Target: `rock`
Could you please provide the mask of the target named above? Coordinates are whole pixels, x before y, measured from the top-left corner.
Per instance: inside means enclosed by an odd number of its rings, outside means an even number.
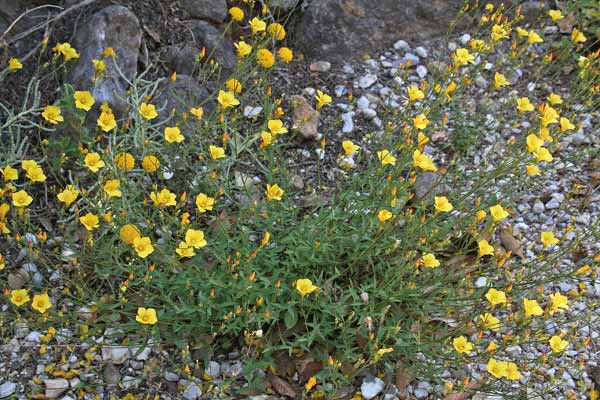
[[[103,372],[103,378],[105,383],[110,385],[111,384],[117,384],[120,380],[120,373],[119,368],[118,368],[113,364],[109,363],[105,365]]]
[[[28,335],[29,331],[29,328],[27,323],[23,322],[19,322],[14,324],[14,327],[15,337],[20,339],[23,338]]]
[[[127,390],[138,386],[141,382],[141,378],[127,375],[123,377],[121,385],[122,385],[123,389]]]
[[[208,367],[205,369],[205,373],[213,379],[215,379],[219,378],[220,374],[220,365],[218,362],[210,360]]]
[[[227,17],[227,11],[228,13],[227,5],[225,0],[182,0],[181,5],[188,13],[192,18],[207,19],[212,20],[219,23],[223,22]]]
[[[202,396],[202,392],[201,390],[196,383],[192,382],[190,382],[187,386],[182,394],[183,397],[187,400],[195,400]]]
[[[292,107],[293,121],[292,129],[298,131],[304,140],[312,140],[310,141],[318,140],[320,137],[318,130],[319,113],[310,106],[304,97],[296,95],[292,97],[291,103]]]
[[[533,210],[536,213],[542,213],[546,210],[545,209],[544,203],[539,200],[534,201]]]
[[[418,65],[420,62],[420,58],[416,55],[408,52],[400,59],[401,65],[406,65],[408,64],[412,66]]]
[[[486,89],[487,88],[489,84],[487,80],[482,76],[481,75],[477,75],[474,81],[476,86],[482,89]]]
[[[444,189],[439,183],[441,176],[434,172],[423,172],[418,175],[416,180],[413,185],[414,191],[414,200],[421,200],[427,197],[431,197],[438,194],[442,193]]]
[[[299,6],[302,1],[303,0],[271,0],[268,4],[271,9],[279,11],[288,12]]]
[[[361,386],[361,393],[363,398],[367,400],[373,399],[376,396],[383,391],[385,384],[382,380],[378,378],[371,375],[367,375],[363,380]]]
[[[545,204],[545,208],[549,210],[556,209],[558,209],[560,206],[560,201],[559,201],[555,198],[553,198]]]
[[[118,365],[122,364],[130,358],[130,351],[129,347],[125,346],[103,346],[101,350],[102,354],[103,361]]]
[[[303,190],[305,186],[303,179],[300,175],[295,174],[291,176],[290,180],[293,188],[297,191]]]
[[[474,286],[478,288],[486,287],[488,285],[488,281],[486,277],[480,277],[475,281]]]
[[[427,68],[425,66],[421,65],[419,65],[416,70],[417,75],[422,79],[423,79],[427,76],[428,72]]]
[[[199,48],[205,47],[206,51],[206,57],[211,56],[224,70],[221,78],[224,78],[230,74],[237,64],[237,57],[232,43],[226,38],[221,36],[223,33],[206,21],[193,21],[190,26],[192,32],[195,40]]]
[[[459,38],[460,43],[464,46],[467,46],[470,40],[471,40],[471,35],[468,33],[462,34]]]
[[[243,112],[244,116],[249,118],[253,118],[258,116],[262,112],[263,108],[259,106],[245,106]]]
[[[12,272],[8,274],[7,281],[8,285],[11,290],[20,289],[24,287],[30,280],[30,275],[23,269],[19,269],[18,271]]]
[[[32,331],[25,337],[25,341],[28,342],[36,343],[40,343],[40,338],[42,335],[41,333],[36,331]]]
[[[68,79],[73,85],[76,90],[90,90],[98,105],[106,101],[116,114],[122,114],[127,106],[126,98],[127,83],[119,74],[113,63],[117,63],[119,69],[127,79],[131,80],[137,73],[137,67],[142,35],[142,31],[137,17],[124,6],[109,6],[94,14],[82,27],[75,37],[74,46],[80,52],[80,56]],[[112,47],[116,53],[115,59],[105,58],[106,70],[102,77],[94,84],[95,69],[92,60],[97,59],[103,59],[102,54],[107,47]]]
[[[178,75],[176,81],[167,80],[162,84],[158,91],[159,94],[154,101],[156,107],[159,112],[159,120],[166,120],[174,111],[177,116],[184,112],[188,112],[190,107],[194,107],[203,106],[205,115],[212,113],[215,107],[214,103],[206,101],[209,96],[208,91],[201,86],[195,79],[187,75]],[[188,118],[189,125],[195,125],[195,118]]]
[[[343,85],[336,85],[334,89],[335,94],[337,98],[344,96],[346,93],[347,95],[347,88]]]
[[[178,374],[173,372],[168,371],[164,373],[165,380],[166,380],[170,382],[178,382],[180,378]]]
[[[417,55],[418,56],[422,58],[426,58],[428,57],[428,53],[426,49],[424,47],[420,46],[416,48],[415,47],[415,52]]]
[[[395,50],[406,50],[410,49],[410,45],[405,41],[403,40],[399,40],[395,42],[393,46]]]
[[[369,99],[365,96],[361,96],[357,101],[357,103],[356,104],[359,109],[368,109],[370,105],[370,103]]]
[[[367,74],[359,79],[358,84],[359,88],[365,89],[370,87],[376,82],[377,82],[378,77],[376,75],[372,74]]]
[[[463,5],[464,0],[443,0],[425,1],[403,0],[322,0],[309,2],[302,19],[296,37],[300,38],[299,48],[311,58],[330,58],[343,59],[349,57],[358,57],[366,52],[371,53],[390,46],[399,37],[407,39],[422,39],[443,36]]]
[[[5,398],[9,396],[10,396],[16,392],[16,384],[12,382],[6,382],[1,385],[0,386],[0,398]]]
[[[345,133],[351,133],[354,129],[353,116],[354,112],[350,112],[346,113],[343,113],[341,116],[343,123],[342,132]]]
[[[427,390],[419,388],[418,388],[414,390],[414,395],[416,398],[417,399],[425,399],[428,397],[429,393]]]
[[[243,366],[241,362],[240,361],[236,361],[232,363],[223,363],[221,366],[221,370],[226,376],[230,378],[241,377],[242,375],[243,370]]]
[[[185,46],[181,47],[177,46],[168,46],[165,50],[165,61],[169,66],[171,71],[175,72],[182,75],[192,75],[194,71],[199,71],[199,65],[197,58],[200,53],[200,49],[190,46]]]
[[[63,378],[57,379],[47,379],[43,381],[45,388],[45,398],[56,398],[66,391],[69,387],[69,381]]]
[[[331,63],[327,61],[316,61],[318,62],[311,63],[309,66],[309,70],[313,72],[328,72],[331,68]]]
[[[149,344],[141,349],[138,347],[131,348],[131,353],[132,357],[135,357],[135,360],[140,361],[144,361],[148,360],[149,357],[152,350],[151,344],[153,343],[149,342]]]

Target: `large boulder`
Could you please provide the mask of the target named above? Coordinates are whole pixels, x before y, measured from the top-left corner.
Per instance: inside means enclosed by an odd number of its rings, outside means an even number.
[[[305,54],[312,58],[325,59],[340,59],[359,56],[365,52],[372,52],[390,45],[398,39],[421,40],[445,34],[458,12],[464,4],[464,0],[429,0],[425,1],[413,0],[310,0],[300,25],[299,46]]]
[[[85,23],[80,31],[75,35],[74,46],[79,52],[80,56],[76,65],[70,74],[69,81],[76,90],[90,90],[97,103],[107,102],[117,114],[123,113],[127,106],[125,99],[127,87],[127,81],[119,74],[118,69],[128,81],[133,79],[137,73],[139,50],[141,44],[142,32],[139,21],[135,15],[124,6],[109,6],[96,13]],[[106,70],[102,77],[94,83],[95,70],[92,59],[104,59],[106,66]],[[102,52],[108,47],[112,47],[116,54],[116,58],[107,57],[103,58]]]
[[[206,115],[212,113],[215,107],[214,102],[207,102],[209,95],[207,89],[201,86],[194,78],[187,75],[178,74],[175,81],[170,80],[165,80],[159,88],[158,93],[154,102],[159,112],[159,119],[162,121],[172,116],[179,116],[184,112],[189,112],[190,107],[195,107],[202,106]]]
[[[198,48],[204,47],[206,51],[206,57],[210,56],[222,67],[224,75],[230,74],[237,64],[237,59],[234,47],[227,37],[225,37],[221,31],[207,22],[198,20],[191,23],[190,28],[194,36],[194,40]]]
[[[227,4],[225,0],[182,0],[181,3],[191,17],[195,18],[212,20],[221,23],[227,18]]]

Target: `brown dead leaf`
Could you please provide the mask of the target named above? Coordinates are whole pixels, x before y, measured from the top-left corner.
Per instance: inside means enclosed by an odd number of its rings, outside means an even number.
[[[512,229],[506,225],[505,227],[501,228],[500,237],[501,242],[503,246],[507,251],[511,251],[512,254],[518,256],[522,259],[525,259],[523,252],[523,247],[522,243],[515,238],[512,234]]]
[[[289,377],[293,376],[296,371],[296,367],[294,362],[285,351],[279,351],[274,354],[274,358],[277,369],[277,371],[280,375]]]
[[[319,361],[310,360],[306,360],[302,366],[300,377],[300,382],[305,382],[309,380],[313,376],[323,369],[323,363]]]
[[[160,34],[156,31],[150,28],[147,25],[143,25],[143,28],[146,32],[156,43],[160,44],[161,42],[160,38]]]
[[[10,289],[14,290],[23,288],[30,280],[30,276],[28,272],[24,269],[20,269],[16,271],[11,273],[10,272],[7,278],[7,282]]]
[[[413,378],[411,374],[403,366],[399,361],[396,365],[395,381],[394,379],[395,384],[400,391],[405,391]]]
[[[273,388],[278,394],[292,398],[296,398],[297,394],[291,385],[271,372],[269,372],[268,375],[269,380]]]
[[[575,12],[571,12],[558,22],[558,25],[561,33],[568,33],[570,34],[572,30],[575,23],[576,17]]]
[[[472,381],[467,384],[467,388],[470,392],[461,392],[448,395],[444,400],[467,400],[472,394],[472,392],[481,386],[481,383],[476,382]]]

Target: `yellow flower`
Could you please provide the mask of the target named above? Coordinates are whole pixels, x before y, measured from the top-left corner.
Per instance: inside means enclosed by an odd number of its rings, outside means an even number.
[[[195,201],[198,209],[200,213],[204,213],[204,212],[212,210],[215,202],[215,199],[210,197],[203,193],[199,193],[201,194],[198,194]]]
[[[421,261],[425,267],[430,268],[435,268],[440,266],[440,262],[437,259],[434,254],[431,253],[427,253],[422,256]]]
[[[30,298],[28,294],[28,290],[26,289],[17,289],[11,291],[10,302],[19,307],[30,301]]]
[[[459,353],[465,353],[469,354],[472,350],[473,348],[473,344],[469,342],[467,338],[463,336],[459,336],[459,337],[453,339],[453,346],[455,350]]]
[[[115,179],[111,180],[107,180],[105,183],[104,188],[104,192],[110,197],[121,197],[122,193],[119,189],[120,185],[120,181],[118,179]]]
[[[479,322],[485,329],[489,329],[494,331],[498,331],[500,327],[500,320],[489,313],[486,313],[479,316]]]
[[[135,159],[132,154],[128,153],[120,153],[118,154],[117,154],[114,161],[118,169],[125,171],[128,171],[134,168],[135,164]]]
[[[80,223],[89,231],[93,231],[95,229],[99,227],[99,219],[97,216],[92,213],[89,212],[83,216],[79,218]]]
[[[521,113],[532,111],[535,109],[533,105],[527,97],[524,97],[517,99],[517,110]]]
[[[390,211],[386,209],[383,209],[379,211],[377,217],[378,217],[378,221],[382,224],[393,217],[393,215]]]
[[[495,24],[492,28],[492,37],[493,41],[498,41],[509,37],[510,30],[507,27],[500,25]]]
[[[203,117],[204,111],[203,107],[193,107],[195,108],[190,108],[190,113],[196,117],[198,119],[196,120],[201,120]]]
[[[332,99],[329,95],[325,93],[320,90],[317,90],[317,96],[316,94],[315,98],[317,101],[317,109],[319,109],[328,104],[331,103]]]
[[[79,194],[79,192],[75,187],[71,185],[67,185],[67,187],[59,193],[58,193],[57,197],[59,201],[63,202],[67,207],[71,205],[77,198]]]
[[[30,168],[26,170],[26,175],[28,179],[32,182],[43,182],[47,179],[41,167],[36,165],[35,167]]]
[[[589,399],[592,400],[599,400],[600,398],[600,391],[599,391],[595,389],[591,389],[589,393]]]
[[[545,127],[541,127],[539,133],[539,138],[545,142],[545,141],[552,142],[553,140],[552,136],[550,135],[550,131],[549,129]]]
[[[389,150],[383,150],[377,152],[377,156],[380,161],[382,166],[389,165],[395,165],[396,161],[396,159]]]
[[[67,61],[79,58],[79,54],[77,52],[70,44],[71,43],[59,43],[52,49],[54,53],[61,54],[64,56],[66,62]]]
[[[165,188],[158,192],[151,192],[150,197],[153,202],[155,206],[165,207],[170,206],[176,206],[176,195]]]
[[[559,239],[555,237],[554,233],[550,231],[543,231],[540,236],[540,240],[543,244],[546,247],[550,245],[554,245],[558,243]]]
[[[97,125],[105,132],[108,132],[116,128],[116,121],[113,113],[104,111],[100,115],[97,121]]]
[[[288,132],[287,128],[285,128],[282,121],[278,119],[274,119],[276,120],[269,120],[267,124],[268,127],[270,131],[273,135],[283,134]]]
[[[262,131],[260,135],[261,135],[262,142],[261,142],[259,146],[261,149],[266,147],[273,143],[273,137],[270,132],[266,131]]]
[[[445,196],[434,196],[434,206],[437,211],[442,212],[449,212],[453,210],[453,206]]]
[[[318,287],[314,285],[310,279],[300,279],[296,281],[295,287],[301,296],[302,297],[304,297],[308,294],[318,289]]]
[[[571,123],[571,122],[568,118],[562,117],[561,116],[559,124],[560,126],[560,132],[566,132],[566,131],[575,129],[575,125]]]
[[[307,393],[308,392],[317,384],[317,381],[315,377],[313,376],[311,376],[305,385],[305,389]]]
[[[137,254],[141,258],[145,258],[153,252],[154,248],[149,237],[136,237],[133,241],[133,246]]]
[[[10,166],[6,166],[5,168],[0,170],[3,176],[3,179],[8,181],[17,180],[18,178],[18,170]]]
[[[265,190],[266,196],[268,201],[275,200],[276,200],[280,201],[284,193],[284,190],[280,188],[278,184],[273,185],[267,184],[266,191]]]
[[[437,168],[431,159],[427,155],[423,153],[419,150],[415,150],[413,153],[413,166],[418,167],[425,171],[429,171],[436,172]]]
[[[526,137],[527,151],[531,153],[532,153],[538,150],[543,146],[544,142],[541,138],[534,134],[530,134]]]
[[[113,47],[108,47],[104,49],[102,55],[104,57],[116,57],[116,53]]]
[[[280,24],[275,22],[276,23],[271,23],[267,28],[267,32],[268,32],[270,36],[279,41],[283,40],[286,36],[286,32],[284,26]]]
[[[561,11],[559,10],[550,10],[549,9],[548,14],[552,20],[552,21],[556,21],[560,20],[564,17]]]
[[[509,215],[507,211],[503,208],[501,204],[498,204],[491,207],[490,208],[490,214],[492,215],[493,221],[493,222],[497,222],[505,218]]]
[[[506,376],[507,374],[507,363],[503,361],[498,361],[493,358],[490,358],[487,364],[486,368],[488,372],[492,375],[497,378],[501,378]]]
[[[89,111],[95,103],[95,101],[92,95],[89,91],[75,91],[74,96],[75,104],[76,108],[84,110]]]
[[[552,314],[559,311],[561,312],[569,309],[568,302],[568,298],[560,293],[561,292],[557,292],[555,293],[550,295],[551,303],[551,308],[550,310],[551,314]]]
[[[210,145],[209,150],[212,160],[215,160],[220,159],[225,157],[225,152],[224,148],[216,146]]]
[[[185,138],[181,133],[180,129],[177,127],[166,127],[164,130],[164,134],[165,140],[169,143],[178,143],[183,142]]]
[[[413,85],[414,86],[410,86],[407,90],[410,103],[411,102],[418,100],[424,99],[424,92],[419,89],[418,87]]]
[[[485,296],[486,298],[492,306],[494,306],[508,302],[507,301],[506,296],[504,292],[496,289],[494,288],[490,288],[486,294]]]
[[[539,316],[543,315],[543,311],[536,300],[530,300],[526,298],[523,299],[523,300],[525,316],[527,317],[534,316]]]
[[[420,114],[413,119],[413,123],[415,128],[421,130],[425,129],[429,123],[429,121],[424,114]]]
[[[545,41],[533,30],[532,29],[529,33],[528,40],[528,44],[533,44],[542,43]]]
[[[92,63],[94,67],[95,73],[97,76],[102,74],[104,73],[106,69],[106,65],[104,61],[102,60],[94,59],[93,58]]]
[[[157,117],[158,115],[154,105],[143,102],[139,107],[139,112],[142,117],[143,118],[147,120],[151,120]]]
[[[129,245],[132,245],[135,239],[140,237],[141,236],[141,232],[140,231],[135,225],[131,224],[126,224],[120,228],[119,235],[121,240],[125,243]]]
[[[155,309],[151,308],[147,308],[139,307],[137,310],[136,321],[140,323],[145,325],[147,324],[151,325],[156,324],[157,320],[157,317]]]
[[[52,304],[49,297],[47,293],[42,293],[44,294],[38,294],[34,295],[31,306],[32,308],[42,314],[52,307]]]
[[[200,230],[188,229],[185,236],[185,242],[187,245],[197,249],[197,248],[201,248],[207,245],[207,243],[204,236],[204,232]]]
[[[187,244],[187,243],[183,241],[178,244],[176,251],[176,252],[180,257],[189,258],[193,257],[195,255],[194,248]]]
[[[10,207],[8,204],[4,203],[0,204],[0,221],[5,220],[6,216],[8,213],[10,209]]]
[[[417,139],[417,143],[419,148],[421,148],[430,141],[429,137],[428,137],[421,132],[418,132]]]
[[[547,126],[558,122],[559,115],[557,111],[553,108],[550,106],[545,105],[544,104],[543,109],[541,116],[541,122],[542,126],[546,127]]]
[[[160,162],[158,158],[152,155],[146,155],[142,160],[142,166],[147,172],[152,173],[157,171],[160,166]]]
[[[64,119],[62,115],[61,116],[61,111],[60,107],[51,105],[49,105],[45,107],[43,113],[42,111],[42,116],[48,123],[56,125],[57,124],[64,121]]]
[[[293,54],[292,50],[286,47],[281,47],[277,52],[277,56],[284,61],[284,62],[289,63],[293,60]]]
[[[258,64],[263,67],[266,68],[270,68],[274,65],[275,61],[275,58],[271,52],[267,49],[262,49],[258,50],[256,55]]]
[[[494,246],[490,245],[488,241],[484,239],[485,240],[482,240],[478,241],[478,257],[482,257],[488,255],[494,256]]]
[[[22,68],[23,66],[21,62],[20,62],[18,58],[11,58],[9,61],[9,70],[11,71],[15,71]]]
[[[217,100],[220,105],[223,109],[234,107],[240,104],[240,103],[235,97],[234,93],[229,91],[226,92],[222,90],[220,90],[217,97]]]
[[[477,51],[482,52],[488,49],[488,47],[485,41],[477,39],[472,39],[469,41],[469,45],[473,51]]]
[[[252,52],[252,46],[243,41],[236,42],[234,45],[236,48],[237,57],[242,58],[248,55]]]
[[[241,8],[237,7],[231,7],[229,10],[229,14],[234,21],[242,21],[244,18],[244,12]]]
[[[90,153],[89,153],[85,156],[84,161],[87,167],[93,172],[97,172],[99,169],[104,167],[105,165],[104,161],[101,159],[99,154],[94,152]]]
[[[521,377],[521,373],[519,372],[517,364],[513,362],[509,362],[507,363],[506,364],[506,373],[505,377],[510,380],[519,380]]]
[[[33,199],[26,191],[22,190],[21,190],[11,194],[12,202],[15,207],[26,207],[30,205],[32,203]]]
[[[460,48],[455,51],[455,52],[452,57],[454,62],[458,67],[469,64],[473,64],[475,60],[475,57],[465,48]]]
[[[236,79],[233,78],[226,81],[225,85],[228,91],[235,93],[241,93],[243,87],[240,81]]]
[[[264,31],[266,28],[266,23],[256,17],[255,17],[250,21],[250,25],[252,29],[252,33],[255,34],[259,32]]]
[[[529,34],[530,33],[526,30],[520,27],[517,27],[516,29],[519,37],[527,37]]]
[[[576,43],[582,43],[587,41],[587,39],[585,35],[580,31],[576,28],[573,28],[572,32],[571,33],[571,40]]]
[[[350,156],[351,155],[359,150],[360,150],[360,146],[356,145],[351,141],[350,140],[346,140],[342,142],[342,147],[344,151],[346,156]]]
[[[547,148],[542,147],[533,153],[536,157],[536,161],[540,162],[541,161],[549,162],[553,161],[553,158],[551,154]]]
[[[563,100],[561,96],[555,93],[551,93],[547,98],[549,103],[552,105],[558,105],[563,103]]]
[[[494,76],[494,84],[496,89],[506,86],[510,85],[510,83],[507,79],[502,73],[496,72]]]
[[[555,335],[550,338],[549,343],[551,348],[554,353],[559,353],[563,351],[568,347],[569,343],[569,342],[563,339],[559,336]]]

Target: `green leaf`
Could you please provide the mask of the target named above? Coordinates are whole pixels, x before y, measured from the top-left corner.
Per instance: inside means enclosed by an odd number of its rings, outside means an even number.
[[[298,315],[295,309],[296,308],[288,308],[284,316],[284,322],[287,328],[289,329],[293,328],[296,324],[298,320]]]

